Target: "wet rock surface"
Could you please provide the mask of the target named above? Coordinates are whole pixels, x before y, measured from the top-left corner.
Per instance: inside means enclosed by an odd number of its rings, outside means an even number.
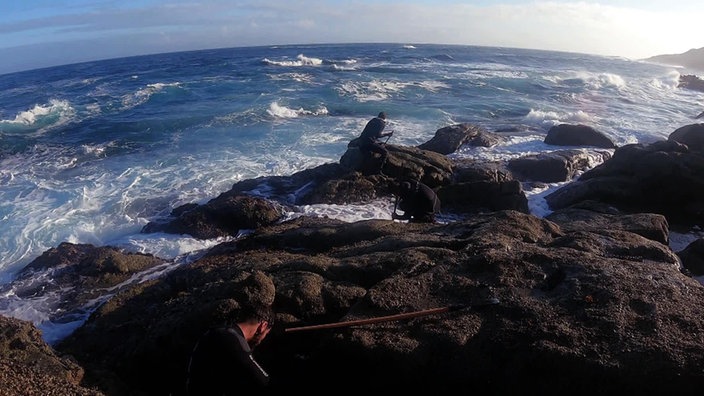
[[[79,385],[84,375],[84,370],[78,363],[68,358],[60,356],[42,340],[41,334],[31,323],[15,319],[0,316],[0,395],[57,395],[96,396],[105,395],[100,390],[84,387]]]
[[[220,245],[207,256],[156,281],[135,288],[109,301],[81,328],[58,347],[60,351],[73,355],[92,373],[113,372],[115,384],[153,394],[167,388],[178,393],[191,346],[199,334],[254,295],[273,301],[281,328],[381,316],[449,306],[462,308],[438,315],[345,328],[304,332],[275,331],[255,353],[276,380],[274,386],[282,390],[324,389],[331,382],[347,383],[346,389],[371,390],[388,387],[407,389],[449,389],[458,386],[495,393],[525,390],[555,394],[581,389],[589,392],[644,391],[691,391],[704,383],[704,304],[704,287],[681,272],[678,258],[666,245],[630,231],[613,229],[568,231],[553,222],[515,211],[501,211],[450,224],[401,224],[381,219],[348,224],[330,219],[301,218],[259,230],[244,240]],[[248,297],[246,284],[259,284]],[[91,379],[104,385],[106,376]]]

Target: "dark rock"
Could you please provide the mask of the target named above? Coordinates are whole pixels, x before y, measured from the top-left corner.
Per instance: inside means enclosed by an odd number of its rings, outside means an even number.
[[[289,176],[269,176],[243,180],[236,183],[233,186],[226,194],[231,195],[261,195],[260,191],[266,191],[267,196],[271,199],[288,204],[297,205],[315,203],[322,203],[320,202],[312,202],[307,198],[308,194],[312,194],[316,187],[329,181],[348,177],[351,172],[351,170],[337,163],[329,163],[295,173]]]
[[[589,146],[612,149],[616,147],[612,140],[602,133],[589,126],[582,125],[560,124],[550,128],[546,137],[543,142],[550,145],[569,146]]]
[[[616,213],[606,213],[578,207],[569,207],[571,208],[562,209],[555,211],[545,217],[546,219],[554,222],[560,225],[562,229],[569,232],[586,231],[598,233],[606,230],[611,231],[616,230],[627,231],[666,245],[669,243],[669,226],[665,217],[661,215],[649,213],[626,214]]]
[[[669,225],[687,225],[704,224],[704,157],[687,149],[685,145],[672,141],[661,141],[650,145],[632,144],[617,148],[612,158],[581,175],[577,181],[568,184],[546,196],[545,200],[553,210],[565,208],[581,201],[592,200],[599,201],[614,206],[627,213],[657,213],[666,216]]]
[[[57,349],[75,356],[86,369],[86,378],[103,387],[121,383],[134,394],[180,394],[189,354],[198,334],[259,292],[241,293],[252,283],[272,300],[281,328],[383,316],[439,307],[464,307],[446,313],[370,325],[301,332],[274,331],[254,353],[274,379],[272,391],[321,391],[333,384],[344,384],[346,392],[386,389],[444,392],[460,389],[492,394],[532,392],[544,394],[694,393],[704,385],[704,287],[679,271],[679,260],[666,245],[624,230],[568,231],[550,221],[514,211],[500,211],[449,224],[401,224],[380,219],[352,224],[324,219],[299,219],[260,229],[245,238],[151,282],[140,284],[110,300]]]
[[[465,144],[470,146],[477,147],[492,147],[497,145],[507,140],[504,136],[488,131],[484,131],[476,137],[470,140]]]
[[[303,205],[318,204],[346,204],[363,202],[367,202],[391,194],[390,178],[380,175],[373,175],[365,176],[358,172],[352,172],[341,178],[324,181],[317,184],[305,193],[299,200],[299,204]]]
[[[237,235],[241,229],[254,229],[275,223],[282,219],[287,204],[304,205],[325,203],[344,204],[364,202],[391,195],[392,181],[403,179],[419,180],[432,188],[450,183],[452,179],[452,162],[442,154],[411,147],[387,145],[389,156],[384,166],[384,174],[379,174],[379,161],[362,154],[351,142],[347,151],[340,159],[340,164],[326,164],[288,176],[263,177],[235,183],[232,189],[203,205],[189,204],[175,209],[169,218],[151,222],[142,229],[144,233],[162,232],[184,234],[203,239]],[[268,199],[257,197],[265,189]]]
[[[77,280],[82,281],[78,288],[95,287],[109,287],[114,286],[125,281],[134,274],[163,263],[165,261],[150,254],[134,253],[127,253],[117,248],[109,246],[97,247],[87,244],[75,244],[64,242],[57,247],[48,250],[31,262],[19,272],[18,278],[22,279],[31,276],[33,272],[44,270],[50,268],[54,268],[51,278],[65,288]]]
[[[389,177],[397,179],[411,179],[420,181],[432,188],[449,183],[452,176],[452,163],[447,157],[436,152],[405,146],[386,145],[389,155],[383,169],[383,174]],[[365,175],[378,175],[380,163],[377,158],[370,158],[362,153],[355,147],[350,147],[343,155],[340,160],[340,164],[348,169],[360,172]]]
[[[679,80],[678,87],[697,91],[704,92],[704,81],[695,75],[680,75]]]
[[[684,268],[688,270],[693,276],[700,276],[704,275],[704,238],[699,238],[691,243],[684,249],[677,253],[681,260]]]
[[[332,204],[345,204],[357,202],[365,202],[383,196],[388,196],[389,192],[388,184],[390,180],[386,176],[372,173],[366,176],[360,172],[336,163],[331,163],[304,170],[289,176],[271,176],[245,180],[235,183],[231,189],[225,194],[232,195],[256,195],[265,190],[269,199],[292,205]],[[349,151],[358,153],[357,149]],[[360,164],[363,160],[360,153]],[[363,167],[367,165],[359,165]]]
[[[468,144],[473,146],[490,147],[504,140],[503,138],[481,127],[472,124],[462,123],[441,128],[437,130],[433,138],[429,141],[418,146],[418,148],[435,152],[446,155],[454,152],[464,144]]]
[[[504,162],[495,161],[491,162],[471,159],[453,160],[453,183],[472,182],[493,182],[497,183],[510,181],[515,179],[513,175]]]
[[[527,198],[523,190],[520,182],[515,180],[503,182],[468,182],[456,183],[440,188],[437,192],[438,197],[442,203],[442,208],[454,212],[465,213],[478,213],[502,210],[516,210],[525,213],[529,213]]]
[[[668,141],[673,141],[684,144],[691,150],[702,152],[704,149],[704,124],[691,124],[678,128],[668,136]]]
[[[75,244],[64,242],[57,247],[49,249],[22,269],[10,286],[18,297],[40,299],[61,291],[62,299],[56,308],[57,316],[50,319],[61,322],[62,318],[71,319],[73,315],[82,315],[85,311],[99,302],[99,297],[104,296],[107,288],[127,287],[130,280],[134,275],[164,263],[164,260],[149,254],[123,252],[118,248],[107,246],[101,247],[85,244]],[[49,276],[38,276],[37,272],[50,272]]]
[[[574,178],[578,172],[583,171],[593,166],[593,162],[602,162],[612,155],[607,152],[589,152],[581,150],[564,150],[552,152],[525,156],[508,161],[508,167],[520,180],[527,181],[539,181],[547,183],[552,183],[568,181]]]
[[[190,209],[177,208],[178,217],[171,219],[166,222],[150,222],[142,229],[143,233],[163,232],[177,234],[189,234],[195,238],[208,239],[226,236],[235,236],[241,230],[253,229],[279,221],[284,216],[284,209],[282,205],[263,198],[248,196],[235,196],[228,194],[223,194],[203,205],[189,206]]]
[[[69,358],[57,355],[53,349],[42,340],[41,332],[30,323],[17,319],[0,316],[0,394],[9,396],[18,395],[56,395],[97,396],[105,394],[99,391],[80,386],[85,371],[74,361]]]

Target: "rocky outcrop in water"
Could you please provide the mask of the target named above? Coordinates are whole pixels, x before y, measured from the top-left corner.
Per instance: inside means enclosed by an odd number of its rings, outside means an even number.
[[[684,268],[690,273],[695,276],[704,276],[704,238],[700,238],[689,244],[685,249],[684,249],[678,253]]]
[[[572,180],[579,172],[592,167],[594,162],[601,163],[610,157],[611,153],[606,151],[598,152],[591,152],[584,150],[561,150],[548,153],[544,153],[531,155],[527,155],[514,159],[508,160],[508,167],[520,180],[529,181],[538,181],[548,183],[562,182]],[[598,159],[593,159],[593,157],[598,157]]]
[[[488,131],[484,128],[468,123],[462,123],[445,127],[437,130],[433,138],[429,141],[418,146],[420,149],[432,151],[442,154],[451,154],[464,145],[486,147],[490,147],[495,145],[504,140],[501,136]]]
[[[271,224],[282,219],[284,212],[283,206],[267,199],[243,195],[237,196],[230,194],[223,194],[203,205],[191,204],[176,208],[172,213],[172,218],[162,222],[150,222],[143,228],[142,233],[163,232],[177,234],[187,234],[200,239],[209,239],[227,236],[233,236],[243,229],[252,229]]]
[[[59,356],[55,351],[44,342],[39,331],[30,323],[12,318],[0,317],[0,395],[50,395],[100,396],[105,394],[98,390],[80,386],[84,373],[83,368],[76,362],[68,358]]]
[[[617,148],[611,159],[581,175],[579,179],[546,196],[545,199],[552,209],[564,208],[582,201],[593,200],[609,204],[629,213],[650,212],[665,215],[671,224],[690,226],[704,224],[704,156],[698,151],[689,149],[687,145],[672,140],[656,142],[648,145],[640,144],[632,144]]]
[[[679,79],[678,88],[684,88],[701,92],[704,92],[704,80],[700,79],[697,75],[680,75]]]
[[[668,141],[672,141],[684,144],[689,150],[693,151],[704,152],[704,124],[690,124],[677,129],[668,136]]]
[[[616,147],[612,140],[603,133],[596,130],[592,127],[584,125],[561,124],[553,126],[549,129],[547,135],[544,140],[546,144],[562,146],[590,146],[610,149]]]
[[[97,247],[87,244],[74,244],[65,242],[48,250],[30,263],[18,273],[15,280],[9,286],[17,297],[26,299],[49,300],[54,293],[63,295],[56,309],[62,316],[61,321],[67,322],[79,319],[89,306],[99,304],[108,290],[113,289],[113,293],[117,292],[123,283],[126,288],[131,278],[136,275],[165,263],[163,259],[147,254],[125,252],[115,247]]]

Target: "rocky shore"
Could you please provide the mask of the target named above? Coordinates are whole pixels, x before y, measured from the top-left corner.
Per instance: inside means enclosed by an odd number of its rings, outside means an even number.
[[[417,147],[387,145],[390,154],[382,175],[375,172],[379,164],[350,147],[340,160],[289,176],[244,180],[204,205],[191,204],[174,210],[171,217],[148,224],[142,232],[187,233],[199,239],[235,235],[244,228],[254,232],[214,247],[198,260],[152,280],[127,286],[99,307],[85,324],[56,346],[48,347],[32,324],[0,316],[0,394],[107,395],[182,395],[189,353],[198,336],[244,302],[253,300],[274,304],[278,327],[255,352],[260,363],[271,373],[273,391],[447,391],[538,394],[699,393],[704,385],[704,286],[693,277],[704,275],[704,240],[699,239],[678,253],[669,248],[670,230],[687,230],[704,225],[704,124],[691,124],[673,131],[665,141],[616,147],[603,133],[584,125],[560,125],[550,130],[544,140],[557,151],[502,162],[454,161],[446,156],[466,144],[491,146],[505,137],[468,123],[440,128],[432,140]],[[54,288],[74,288],[64,308],[68,313],[95,299],[101,289],[122,284],[128,276],[163,264],[164,260],[147,255],[126,253],[114,248],[64,243],[44,253],[19,275],[20,279],[45,268],[55,268],[53,280],[25,292],[35,296]],[[359,203],[390,196],[393,180],[415,178],[436,189],[446,212],[456,214],[460,220],[444,224],[407,224],[384,219],[350,223],[324,218],[300,217],[282,222],[287,206],[320,203]],[[287,328],[411,312],[452,306],[444,313],[368,325],[295,332]],[[558,181],[572,181],[545,198],[554,212],[542,219],[529,213],[525,190]],[[267,199],[254,193],[266,185]]]

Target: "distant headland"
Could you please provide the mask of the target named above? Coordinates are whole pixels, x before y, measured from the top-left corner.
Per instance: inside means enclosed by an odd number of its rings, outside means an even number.
[[[684,53],[680,54],[675,54],[657,55],[643,60],[653,62],[679,66],[704,72],[704,47],[697,49],[691,49]]]

